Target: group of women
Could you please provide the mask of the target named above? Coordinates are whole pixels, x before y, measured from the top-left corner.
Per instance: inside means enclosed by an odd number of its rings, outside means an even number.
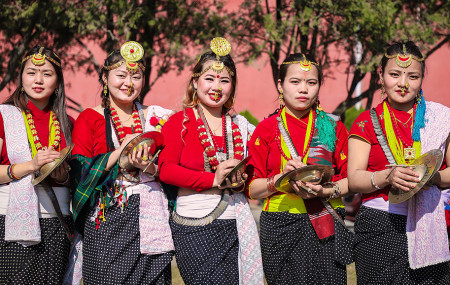
[[[318,100],[323,78],[321,67],[311,56],[300,53],[289,55],[280,66],[278,88],[281,107],[255,127],[240,115],[231,115],[236,96],[237,70],[230,54],[231,46],[223,37],[211,41],[211,49],[201,55],[194,67],[183,101],[183,110],[177,113],[158,106],[143,106],[138,102],[143,90],[145,66],[142,47],[137,42],[127,42],[107,57],[100,73],[102,104],[81,113],[75,121],[65,113],[64,83],[60,59],[51,49],[36,46],[23,58],[17,90],[0,107],[0,284],[79,284],[81,279],[86,284],[171,284],[171,262],[174,256],[185,284],[264,284],[264,279],[269,284],[347,284],[346,266],[355,261],[358,284],[450,284],[450,254],[445,222],[443,189],[450,188],[450,169],[445,165],[450,159],[450,110],[445,106],[425,100],[421,87],[425,68],[424,56],[413,42],[396,43],[388,47],[381,61],[380,74],[383,102],[375,108],[359,115],[349,133],[338,117],[323,111]],[[444,163],[425,188],[405,202],[393,204],[388,201],[389,190],[409,191],[417,185],[419,175],[409,164],[423,153],[439,148],[444,154]],[[308,165],[327,166],[335,171],[329,182],[319,184],[291,180],[283,190],[276,182],[285,174]],[[362,206],[356,218],[354,234],[346,229],[343,220],[345,213],[342,196],[362,192]],[[33,180],[43,165],[60,158],[60,151],[73,144],[72,157],[54,170],[45,181],[33,186]],[[129,168],[120,164],[125,148],[135,137],[150,131],[155,142],[162,136],[164,141],[158,158],[154,142],[126,150]],[[259,232],[246,199],[264,199]],[[247,156],[246,172],[229,173]]]

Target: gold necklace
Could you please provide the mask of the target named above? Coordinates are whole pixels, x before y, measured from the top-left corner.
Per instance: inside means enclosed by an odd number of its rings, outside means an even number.
[[[407,125],[409,121],[410,121],[412,117],[412,113],[411,112],[410,116],[406,122],[403,122],[399,120],[399,119],[395,117],[395,114],[394,117],[396,121],[401,123],[404,127],[405,128],[407,128]]]

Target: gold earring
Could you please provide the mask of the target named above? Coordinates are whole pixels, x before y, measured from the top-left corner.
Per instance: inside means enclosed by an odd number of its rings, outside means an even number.
[[[385,94],[385,88],[383,80],[381,83],[381,99],[383,102]]]
[[[279,90],[279,98],[280,104],[283,104],[284,103],[284,99],[283,90]]]
[[[104,94],[105,99],[108,95],[108,92],[107,81],[104,83],[103,94],[104,92]]]

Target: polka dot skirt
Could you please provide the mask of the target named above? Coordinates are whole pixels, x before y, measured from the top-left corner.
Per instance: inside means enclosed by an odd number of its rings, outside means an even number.
[[[181,276],[186,284],[215,284],[220,285],[235,284],[239,284],[238,255],[239,243],[237,234],[236,221],[231,219],[217,219],[210,224],[205,226],[183,226],[171,220],[171,228],[176,252],[175,255],[177,263]]]
[[[104,284],[171,284],[171,261],[173,257],[173,253],[166,253],[158,255],[144,255],[140,253],[139,211],[140,195],[132,195],[128,200],[128,204],[125,208],[123,214],[118,206],[113,206],[107,209],[105,213],[106,222],[101,222],[99,229],[96,229],[94,223],[87,218],[85,224],[83,248],[83,277],[85,285],[93,284],[97,285]],[[93,208],[89,214],[93,215]]]
[[[391,214],[387,212],[362,206],[357,215],[355,225],[355,244],[354,248],[355,264],[358,284],[450,284],[449,262],[443,263],[414,270],[409,268],[407,243],[406,228],[407,217],[402,215]]]
[[[62,226],[57,218],[41,218],[40,221],[41,234],[42,238],[40,243],[32,246],[26,247],[14,242],[7,242],[4,240],[5,230],[5,216],[0,214],[0,284],[62,284],[65,271],[67,266],[70,247],[70,243]],[[73,229],[73,221],[72,217],[66,217],[66,221],[71,229]]]
[[[335,246],[336,240],[334,236],[321,240],[319,240],[314,230],[307,214],[293,214],[286,212],[265,212],[261,212],[260,227],[261,246],[264,272],[266,276],[267,283],[276,285],[287,284],[346,284],[346,266],[337,261],[335,257],[340,255],[350,257],[350,249],[352,242],[352,235],[346,236],[346,242],[341,240],[340,246]],[[338,209],[338,213],[343,215],[343,210]],[[341,231],[336,227],[339,238]],[[346,260],[347,263],[352,260]]]

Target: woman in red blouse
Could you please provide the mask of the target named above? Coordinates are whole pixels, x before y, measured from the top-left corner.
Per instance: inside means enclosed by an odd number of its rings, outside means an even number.
[[[59,151],[71,143],[72,120],[66,113],[64,82],[60,58],[50,49],[36,45],[23,59],[16,91],[0,107],[0,157],[1,161],[0,182],[0,284],[62,284],[64,274],[68,261],[70,242],[68,236],[73,224],[70,211],[70,191],[67,184],[69,178],[67,162],[62,164],[50,174],[49,183],[33,186],[32,181],[35,173],[44,165],[60,157]],[[63,217],[59,220],[51,199],[44,187],[53,187]]]
[[[232,48],[224,38],[215,38],[211,43],[211,51],[204,53],[196,64],[183,102],[184,110],[172,116],[163,129],[165,144],[159,160],[161,182],[176,186],[178,193],[176,200],[176,206],[172,213],[171,226],[175,247],[175,255],[182,278],[186,284],[253,284],[264,284],[256,226],[245,197],[242,193],[231,193],[231,189],[242,189],[244,181],[240,174],[222,185],[225,175],[245,156],[247,138],[254,128],[246,119],[239,115],[231,117],[228,112],[233,106],[235,98],[236,80],[236,68],[229,53]]]
[[[409,41],[390,45],[381,61],[380,78],[384,101],[370,111],[363,112],[355,121],[350,132],[349,145],[349,186],[352,191],[362,193],[362,205],[356,217],[355,230],[356,236],[354,252],[358,284],[378,283],[383,284],[450,284],[448,243],[445,222],[444,208],[438,188],[448,188],[450,184],[450,169],[444,166],[433,178],[429,190],[422,191],[402,203],[388,201],[389,190],[408,191],[416,186],[419,175],[410,167],[391,167],[396,164],[407,165],[422,154],[434,149],[440,149],[444,154],[446,161],[450,161],[449,145],[450,119],[450,109],[434,102],[425,101],[422,91],[425,63],[423,55],[415,44]]]
[[[73,207],[76,228],[83,235],[82,250],[82,276],[85,283],[90,284],[167,284],[171,279],[171,270],[170,263],[172,259],[173,243],[170,232],[167,200],[159,184],[155,179],[158,171],[156,165],[150,161],[152,146],[135,147],[128,156],[129,163],[134,166],[134,170],[129,170],[119,167],[118,161],[121,153],[128,142],[140,133],[159,130],[172,112],[157,106],[141,106],[137,98],[142,95],[145,68],[143,58],[143,48],[136,42],[128,42],[107,57],[101,72],[100,80],[103,86],[102,104],[92,109],[87,109],[79,115],[74,128],[74,149],[71,164],[75,174]],[[80,279],[76,264],[73,279]]]
[[[337,213],[343,218],[345,213],[341,197],[348,192],[346,173],[347,161],[347,130],[337,117],[326,113],[320,108],[318,96],[323,77],[320,66],[310,57],[300,53],[289,55],[281,65],[278,86],[281,101],[285,104],[281,109],[258,125],[249,144],[250,166],[255,169],[248,188],[248,196],[255,199],[265,198],[260,223],[261,242],[264,270],[268,284],[346,284],[346,265],[351,263],[350,246],[352,242],[351,236],[333,217],[324,207],[324,203],[330,202]],[[337,171],[330,183],[323,185],[314,185],[309,183],[291,182],[290,186],[296,193],[282,193],[275,186],[275,182],[286,173],[304,165],[328,165]]]

